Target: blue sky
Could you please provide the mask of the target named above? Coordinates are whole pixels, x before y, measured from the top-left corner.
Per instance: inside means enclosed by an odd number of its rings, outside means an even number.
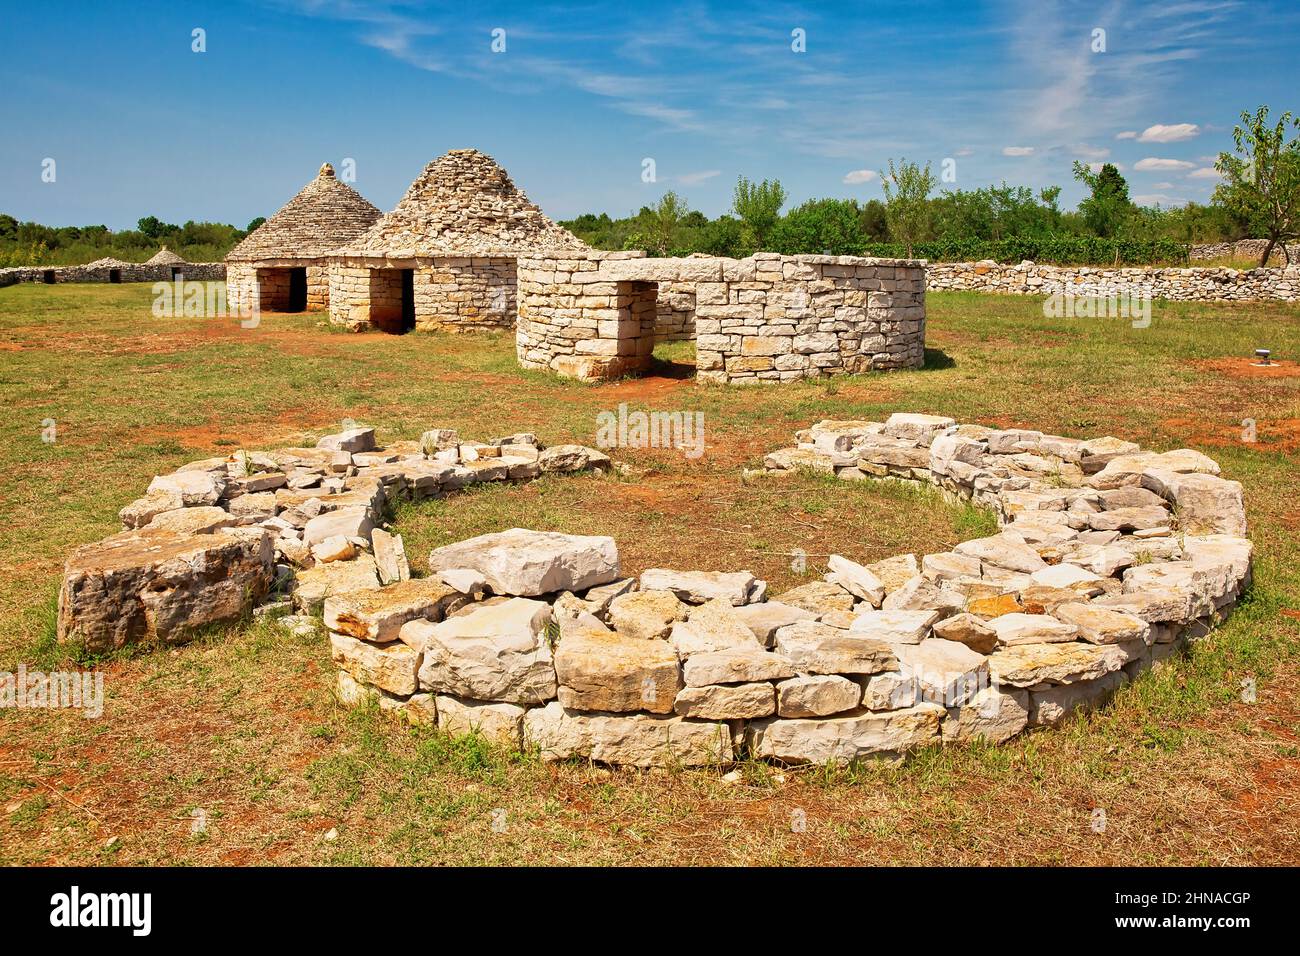
[[[271,214],[313,176],[321,161],[355,160],[357,189],[382,209],[390,209],[425,163],[448,149],[471,146],[490,152],[555,219],[595,210],[623,216],[672,188],[710,216],[726,211],[737,175],[780,178],[795,204],[810,197],[880,197],[879,172],[891,157],[954,163],[958,188],[998,183],[1063,186],[1066,207],[1082,195],[1069,173],[1072,160],[1117,162],[1138,199],[1168,205],[1209,198],[1215,180],[1210,167],[1243,108],[1300,109],[1300,3],[1226,0],[1072,3],[1038,0],[959,3],[598,3],[382,2],[375,0],[278,0],[271,2],[2,3],[0,7],[0,212],[53,224],[132,226],[140,216],[235,222]],[[206,53],[191,51],[193,29],[206,30]],[[44,159],[56,161],[56,182],[41,182]],[[645,158],[655,162],[656,182],[641,178]],[[505,52],[490,48],[496,29],[505,30]],[[796,29],[806,37],[804,53],[791,49]]]

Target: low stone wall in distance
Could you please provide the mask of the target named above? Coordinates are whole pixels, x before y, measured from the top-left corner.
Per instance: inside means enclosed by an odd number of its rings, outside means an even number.
[[[0,269],[0,287],[23,283],[52,284],[75,283],[109,283],[114,281],[113,272],[117,272],[120,283],[170,281],[174,280],[173,268],[179,269],[181,277],[188,281],[220,281],[226,279],[226,267],[224,263],[207,263],[188,263],[180,266],[136,264],[125,264],[119,267],[51,266],[17,267]]]
[[[1042,265],[1027,261],[1013,266],[983,261],[971,263],[929,263],[926,268],[926,282],[928,290],[969,290],[1011,294],[1038,294],[1071,293],[1077,296],[1129,296],[1180,301],[1296,301],[1300,300],[1300,267],[1239,270],[1224,268],[1176,268],[1154,267],[1111,268]]]
[[[1193,261],[1201,261],[1228,258],[1259,260],[1268,244],[1267,239],[1245,239],[1232,242],[1194,244],[1190,247],[1189,258]],[[1269,265],[1284,266],[1284,256],[1281,245],[1276,245],[1270,256]],[[1291,243],[1288,247],[1294,262],[1300,251],[1300,244]]]
[[[517,353],[521,365],[586,380],[608,379],[644,370],[650,362],[655,340],[664,328],[665,296],[693,296],[698,379],[722,383],[777,382],[864,371],[921,367],[924,360],[925,306],[925,267],[920,261],[763,253],[741,260],[705,257],[649,259],[634,253],[591,252],[553,257],[530,257],[520,259]],[[643,310],[647,296],[656,303],[647,325]]]

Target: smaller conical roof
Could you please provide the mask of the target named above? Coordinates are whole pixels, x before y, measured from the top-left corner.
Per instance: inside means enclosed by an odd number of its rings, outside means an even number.
[[[145,264],[152,265],[168,265],[187,264],[185,260],[178,255],[172,252],[164,245],[154,256],[147,260]]]
[[[381,211],[348,185],[339,181],[331,164],[325,163],[320,168],[318,175],[283,207],[235,246],[227,256],[227,261],[297,258],[319,258],[361,235],[381,217]]]

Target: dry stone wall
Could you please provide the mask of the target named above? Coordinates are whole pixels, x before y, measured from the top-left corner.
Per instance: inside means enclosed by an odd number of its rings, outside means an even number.
[[[400,270],[413,269],[415,328],[422,331],[478,331],[514,328],[516,315],[516,263],[512,257],[437,257],[407,260],[371,260],[339,257],[329,261],[328,276],[331,321],[355,331],[391,327],[394,315],[400,318],[401,304]]]
[[[1190,247],[1189,258],[1194,261],[1200,261],[1230,258],[1259,260],[1268,244],[1268,239],[1244,239],[1233,242],[1194,244]],[[1278,244],[1270,255],[1269,265],[1281,266],[1285,264],[1284,250]],[[1297,250],[1288,247],[1294,260]]]
[[[524,432],[477,444],[443,428],[379,449],[369,428],[324,437],[313,447],[250,452],[192,463],[152,481],[147,495],[121,511],[126,531],[73,553],[66,569],[59,610],[59,637],[101,652],[136,642],[174,643],[247,614],[280,616],[281,626],[328,641],[339,700],[459,734],[475,732],[505,746],[535,748],[543,757],[645,767],[723,765],[747,757],[790,763],[836,763],[979,739],[995,744],[1102,702],[1132,678],[1210,632],[1249,585],[1252,552],[1239,483],[1220,478],[1217,463],[1190,448],[1156,454],[1114,437],[1076,439],[900,412],[883,421],[820,421],[764,460],[773,477],[805,468],[852,480],[878,478],[920,481],[994,509],[1000,532],[927,555],[905,554],[870,563],[832,554],[825,575],[775,595],[752,573],[652,568],[627,576],[613,538],[513,528],[433,549],[427,577],[413,578],[401,538],[382,527],[387,504],[396,498],[446,494],[477,481],[526,480],[545,472],[612,468],[607,456],[582,446],[545,447]]]
[[[257,302],[260,309],[271,311],[286,311],[290,303],[290,284],[289,269],[306,268],[307,294],[306,310],[321,311],[329,307],[328,267],[323,260],[300,260],[288,259],[250,262],[229,262],[226,267],[226,287],[227,301],[237,308],[245,302]]]
[[[80,266],[34,266],[0,268],[0,287],[24,283],[44,283],[51,284],[74,283],[147,282],[170,281],[178,277],[172,273],[174,267],[186,281],[220,281],[226,278],[226,266],[222,263],[186,263],[176,266],[141,263],[122,263],[109,266],[99,266],[92,264]]]
[[[702,257],[657,260],[632,253],[591,253],[520,258],[517,351],[520,364],[586,380],[606,379],[645,369],[663,321],[665,298],[693,296],[698,378],[706,381],[744,383],[787,381],[846,372],[920,367],[924,362],[925,266],[918,261],[826,256],[785,256],[763,253],[742,260]],[[647,298],[654,302],[649,318],[645,315]]]
[[[1296,301],[1300,300],[1300,267],[1257,269],[1136,267],[1132,268],[1062,267],[1025,262],[1011,266],[985,261],[972,263],[929,263],[926,268],[926,283],[929,290],[970,290],[1012,294],[1040,294],[1071,293],[1076,296],[1128,296],[1181,301]]]

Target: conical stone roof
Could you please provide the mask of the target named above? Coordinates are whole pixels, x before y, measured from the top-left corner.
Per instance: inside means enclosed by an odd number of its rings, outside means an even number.
[[[588,248],[577,237],[551,220],[515,185],[505,170],[488,155],[473,149],[457,149],[447,153],[430,163],[413,183],[398,204],[362,236],[337,251],[341,255],[390,257],[518,255],[547,250],[578,250]]]
[[[246,261],[294,258],[320,258],[342,245],[355,239],[380,219],[381,211],[348,185],[339,181],[332,166],[328,163],[322,165],[317,176],[275,214],[236,245],[226,257],[226,261]]]
[[[145,264],[152,265],[168,265],[187,264],[185,260],[178,255],[172,252],[164,245],[154,256],[147,260]]]

